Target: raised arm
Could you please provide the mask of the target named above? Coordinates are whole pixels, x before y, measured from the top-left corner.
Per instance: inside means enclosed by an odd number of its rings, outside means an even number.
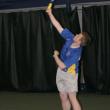
[[[46,12],[47,12],[50,19],[53,25],[57,30],[60,34],[63,30],[63,27],[61,25],[54,16],[51,9],[47,9]]]

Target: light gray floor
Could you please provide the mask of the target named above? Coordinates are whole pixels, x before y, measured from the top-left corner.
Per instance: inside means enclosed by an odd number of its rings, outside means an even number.
[[[0,110],[62,110],[61,107],[59,98],[58,93],[27,93],[11,92],[0,92]],[[83,110],[110,110],[110,95],[105,95],[91,94],[87,94],[83,93],[85,94],[79,94],[78,96],[81,103],[83,107]]]

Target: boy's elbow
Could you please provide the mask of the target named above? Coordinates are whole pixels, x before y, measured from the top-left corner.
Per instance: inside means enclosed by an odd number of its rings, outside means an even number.
[[[67,65],[63,64],[59,66],[61,70],[63,70],[67,67],[65,66]]]

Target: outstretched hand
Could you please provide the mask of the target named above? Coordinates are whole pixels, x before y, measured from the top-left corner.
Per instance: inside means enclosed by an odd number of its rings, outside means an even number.
[[[59,52],[56,50],[54,50],[53,58],[54,57],[59,55]]]
[[[46,11],[48,15],[52,14],[52,9],[48,9],[47,7]]]

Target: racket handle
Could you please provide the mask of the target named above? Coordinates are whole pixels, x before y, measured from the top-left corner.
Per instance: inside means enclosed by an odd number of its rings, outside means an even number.
[[[53,5],[53,3],[49,3],[47,9],[51,9]]]
[[[55,0],[51,0],[49,4],[48,5],[47,9],[51,9]]]

